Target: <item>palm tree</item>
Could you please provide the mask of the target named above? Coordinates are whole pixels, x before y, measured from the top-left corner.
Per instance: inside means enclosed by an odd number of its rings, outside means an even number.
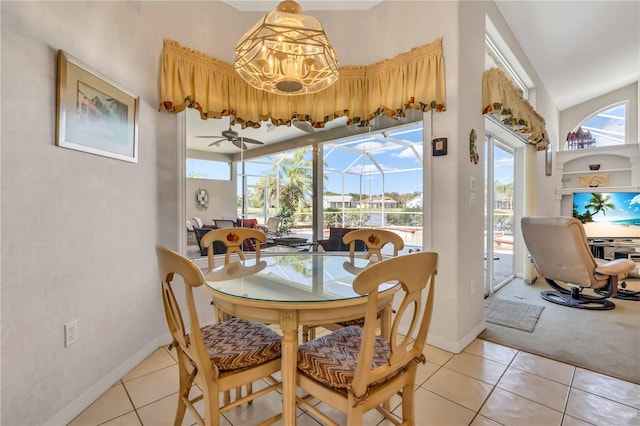
[[[312,173],[311,169],[304,167],[306,165],[300,162],[295,162],[296,165],[285,165],[282,169],[284,176],[280,190],[280,202],[290,207],[292,211],[296,211],[309,205],[309,201],[312,195]],[[303,154],[302,151],[296,151],[294,157],[298,157],[298,153]]]
[[[593,222],[592,213],[588,210],[586,210],[583,214],[579,213],[577,204],[573,203],[573,207],[572,214],[573,217],[579,219],[583,224],[591,222]]]
[[[605,195],[601,193],[592,193],[588,203],[584,206],[586,210],[594,209],[592,215],[596,215],[597,213],[601,212],[606,215],[606,209],[614,209],[615,205],[610,202],[610,195]]]
[[[309,206],[313,190],[312,173],[312,160],[304,160],[305,150],[296,150],[290,155],[283,157],[282,160],[274,163],[272,171],[268,176],[261,178],[256,182],[256,187],[265,189],[255,190],[251,196],[251,201],[254,206],[263,206],[267,202],[269,207],[275,205],[277,199],[282,209],[283,207],[292,212],[297,212]],[[326,175],[323,179],[327,179]]]

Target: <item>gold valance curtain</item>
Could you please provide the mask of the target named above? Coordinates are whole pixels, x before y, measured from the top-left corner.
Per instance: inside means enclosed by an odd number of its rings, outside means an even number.
[[[199,110],[203,119],[234,115],[234,122],[243,126],[259,127],[261,121],[269,119],[277,125],[290,123],[292,117],[309,121],[316,127],[323,127],[325,123],[337,117],[349,116],[349,124],[366,123],[377,115],[402,116],[407,109],[427,111],[434,107],[437,111],[445,111],[445,79],[442,40],[438,39],[430,44],[415,48],[392,59],[384,60],[368,66],[345,66],[340,68],[338,81],[324,91],[312,94],[295,96],[277,95],[256,89],[244,82],[232,65],[197,51],[183,47],[177,41],[165,40],[162,61],[160,89],[161,100],[160,109],[175,113],[181,112],[188,106]]]
[[[514,132],[522,135],[539,150],[545,150],[549,142],[544,120],[524,98],[502,70],[495,68],[484,71],[483,78],[483,114],[491,114]]]

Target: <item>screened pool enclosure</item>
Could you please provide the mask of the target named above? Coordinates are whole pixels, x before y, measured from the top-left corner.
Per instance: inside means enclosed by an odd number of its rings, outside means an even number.
[[[314,212],[313,146],[281,152],[270,156],[241,160],[237,167],[237,178],[238,216],[256,218],[264,224],[269,216],[281,216],[282,231],[286,233],[311,236],[315,217],[322,221],[321,228],[325,236],[329,227],[383,227],[398,232],[409,246],[422,247],[423,173],[423,126],[421,122],[377,131],[373,131],[319,144],[319,163],[315,167],[322,179],[316,179],[319,198]]]

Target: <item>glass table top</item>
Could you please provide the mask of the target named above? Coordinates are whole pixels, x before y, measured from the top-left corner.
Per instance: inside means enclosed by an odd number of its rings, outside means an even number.
[[[312,252],[276,256],[263,256],[260,260],[248,259],[216,267],[205,275],[206,285],[217,292],[236,297],[257,300],[285,302],[319,302],[351,299],[363,297],[353,290],[352,284],[356,274],[373,262],[356,256],[352,261],[349,256]],[[393,288],[398,282],[383,283],[379,288],[380,292]]]

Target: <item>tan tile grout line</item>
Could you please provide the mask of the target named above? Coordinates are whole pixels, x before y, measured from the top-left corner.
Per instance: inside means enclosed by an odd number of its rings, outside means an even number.
[[[137,418],[140,424],[144,426],[144,424],[138,412],[138,408],[142,408],[157,402],[173,394],[173,393],[160,398],[142,406],[137,408],[135,406],[125,383],[121,377],[120,382],[121,382],[129,400]],[[177,364],[177,362],[165,345],[162,345],[158,348],[163,348],[166,354],[169,355],[174,362],[171,365],[156,369],[140,376],[134,378],[128,381],[129,382],[145,377],[149,375],[165,369],[172,367]],[[113,420],[122,416],[119,416],[109,420]]]
[[[122,385],[124,390],[131,405],[132,410],[109,419],[97,424],[96,426],[99,426],[107,423],[113,420],[117,419],[126,415],[132,412],[134,412],[139,421],[141,425],[143,425],[142,421],[139,416],[131,398],[122,379],[118,380],[118,382]]]
[[[134,404],[127,388],[124,383],[123,381],[123,387],[125,391],[133,409],[137,418],[141,425],[144,425],[138,413],[138,411]]]
[[[499,363],[507,366],[496,382],[496,384],[492,386],[491,390],[480,406],[472,419],[472,423],[480,414],[480,412],[488,400],[492,395],[494,391],[498,386],[498,384],[504,375],[518,355],[522,351],[518,350],[517,351],[508,364]],[[497,420],[489,417],[489,419],[501,425]],[[479,356],[484,359],[489,359],[478,355],[472,354],[471,355]],[[493,362],[498,362],[497,360]],[[492,361],[494,360],[489,360]]]
[[[564,406],[561,422],[561,424],[564,424],[565,417],[567,416],[566,411],[568,406],[568,402],[571,395],[571,391],[573,388],[573,381],[574,381],[578,366],[573,366],[574,368],[573,373],[569,382],[569,391],[568,391]],[[587,423],[589,422],[584,422]]]

